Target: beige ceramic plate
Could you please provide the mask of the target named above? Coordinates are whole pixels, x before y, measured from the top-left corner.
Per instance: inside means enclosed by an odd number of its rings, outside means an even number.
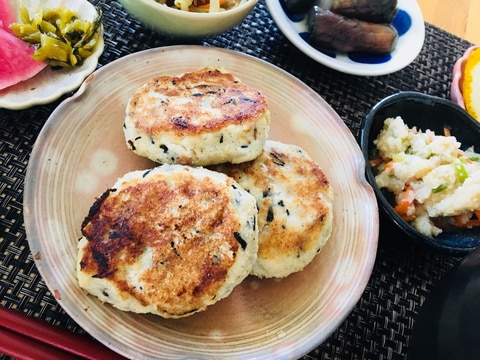
[[[46,104],[54,101],[63,95],[78,88],[87,76],[93,72],[97,66],[98,60],[104,49],[103,28],[94,52],[85,60],[82,66],[71,69],[52,70],[52,68],[48,66],[35,76],[27,80],[11,86],[0,91],[0,108],[3,108],[15,110],[28,108],[35,105]],[[93,21],[97,14],[95,7],[86,0],[10,0],[18,21],[20,21],[19,9],[22,4],[28,9],[31,16],[36,13],[37,9],[55,9],[64,6],[67,8],[75,11],[85,19]]]
[[[25,187],[24,210],[27,236],[39,270],[49,287],[68,314],[90,334],[109,347],[127,357],[138,359],[180,359],[189,358],[212,359],[294,359],[310,351],[326,339],[344,320],[360,298],[370,277],[376,254],[378,234],[378,210],[374,194],[364,177],[364,162],[362,154],[352,134],[329,105],[307,86],[287,73],[267,63],[246,55],[221,49],[192,46],[175,46],[144,51],[120,59],[91,74],[73,97],[66,100],[54,111],[38,138],[30,159]],[[302,146],[322,167],[331,181],[335,192],[334,228],[332,236],[326,246],[306,269],[283,280],[265,280],[249,277],[228,297],[201,313],[180,320],[166,320],[154,315],[138,315],[119,311],[86,294],[77,286],[75,274],[76,244],[80,236],[80,226],[95,198],[127,171],[148,168],[154,165],[128,151],[123,136],[122,125],[127,101],[135,90],[154,76],[164,74],[174,75],[209,65],[221,66],[229,70],[246,83],[263,91],[269,99],[272,116],[270,138]]]

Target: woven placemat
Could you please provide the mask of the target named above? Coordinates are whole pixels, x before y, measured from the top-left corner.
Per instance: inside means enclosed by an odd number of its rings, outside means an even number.
[[[265,3],[261,0],[243,23],[226,33],[200,41],[196,44],[226,48],[249,54],[269,62],[293,74],[315,90],[335,109],[357,139],[361,121],[370,108],[383,97],[404,90],[414,90],[445,98],[449,97],[451,74],[454,61],[472,44],[426,23],[425,45],[416,60],[404,69],[393,74],[376,77],[361,77],[340,73],[315,62],[300,52],[284,37],[271,18]],[[377,258],[370,281],[360,301],[340,327],[321,346],[302,358],[307,359],[405,359],[415,318],[425,298],[441,277],[459,261],[460,257],[443,254],[419,247],[403,237],[388,220],[383,217]],[[53,103],[20,111],[0,110],[0,304],[26,313],[75,332],[84,332],[59,306],[39,275],[29,250],[24,228],[22,211],[23,187],[28,158],[38,134],[51,112],[68,94]],[[126,13],[117,1],[96,0],[91,2],[100,7],[104,14],[105,50],[99,61],[99,67],[128,54],[156,47],[179,44],[168,40],[146,28]]]

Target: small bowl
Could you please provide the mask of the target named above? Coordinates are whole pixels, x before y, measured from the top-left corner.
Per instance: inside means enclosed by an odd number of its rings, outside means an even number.
[[[118,0],[126,10],[129,13],[149,28],[170,38],[191,39],[198,39],[218,34],[226,31],[243,21],[248,14],[252,11],[258,0],[241,0],[240,4],[236,7],[228,10],[212,13],[201,13],[184,11],[172,8],[162,4],[158,3],[154,0]]]
[[[467,49],[464,53],[462,57],[461,57],[455,62],[452,73],[452,77],[451,90],[450,94],[453,101],[460,106],[465,109],[465,104],[463,96],[463,79],[466,62],[471,52],[475,49],[480,47],[480,46],[472,46]]]
[[[409,127],[415,126],[419,129],[424,131],[428,129],[433,131],[437,134],[442,134],[446,126],[462,145],[462,150],[472,146],[480,149],[480,124],[476,121],[462,108],[449,100],[416,92],[400,92],[384,99],[375,105],[365,118],[362,124],[360,139],[360,143],[366,162],[366,178],[373,188],[380,207],[389,218],[404,232],[415,241],[452,254],[462,254],[470,252],[480,244],[480,228],[466,229],[451,231],[444,231],[438,236],[425,236],[404,220],[394,211],[394,197],[390,192],[377,186],[374,173],[369,165],[370,160],[375,148],[373,142],[377,137],[384,124],[385,118],[400,116]]]

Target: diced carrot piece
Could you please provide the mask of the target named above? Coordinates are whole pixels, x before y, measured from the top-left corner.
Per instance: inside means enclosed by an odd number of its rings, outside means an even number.
[[[393,166],[395,162],[396,161],[391,160],[386,163],[385,162],[384,169],[385,170],[393,171]]]
[[[413,202],[415,195],[414,191],[411,185],[407,185],[404,191],[400,196],[397,204],[394,209],[399,215],[407,215],[408,210],[413,206]]]
[[[375,158],[369,160],[370,167],[376,167],[380,165],[383,161],[383,159],[379,157]]]
[[[480,210],[474,210],[474,213],[477,219],[480,219]]]
[[[480,220],[469,220],[465,225],[464,227],[468,228],[479,227],[480,225]]]
[[[465,227],[466,223],[464,219],[465,219],[462,215],[458,215],[453,217],[455,226],[459,228],[461,228]]]
[[[196,6],[196,8],[201,9],[203,9],[208,10],[210,6],[210,4],[208,1],[207,3],[202,5]],[[224,4],[227,0],[220,0],[220,6]]]

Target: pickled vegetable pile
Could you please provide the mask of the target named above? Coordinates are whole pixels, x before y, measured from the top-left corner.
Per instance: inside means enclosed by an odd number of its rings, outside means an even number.
[[[82,20],[78,14],[71,10],[61,7],[57,9],[39,9],[31,18],[28,9],[21,7],[21,19],[22,23],[13,23],[10,28],[14,35],[35,47],[35,51],[32,56],[35,60],[45,62],[51,66],[68,67],[81,66],[86,58],[91,55],[96,45],[100,35],[101,21],[101,13],[98,13],[94,21]]]

